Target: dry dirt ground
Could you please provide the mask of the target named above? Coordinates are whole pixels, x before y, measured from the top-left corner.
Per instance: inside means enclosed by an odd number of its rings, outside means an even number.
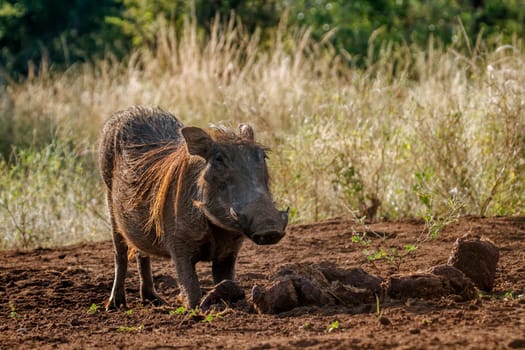
[[[52,249],[0,252],[0,349],[107,348],[173,349],[178,348],[229,349],[277,349],[300,348],[323,349],[443,349],[502,349],[525,348],[525,218],[483,218],[465,217],[445,228],[437,239],[421,241],[425,236],[424,222],[418,221],[381,222],[362,226],[350,221],[335,220],[309,225],[292,225],[284,239],[276,246],[257,246],[247,241],[242,249],[237,265],[237,278],[249,301],[222,311],[194,317],[176,311],[179,305],[174,269],[168,260],[153,259],[153,268],[158,292],[172,305],[161,307],[141,305],[138,290],[138,278],[135,264],[130,264],[127,282],[128,310],[106,312],[102,307],[110,292],[113,275],[113,250],[110,241]],[[252,287],[256,284],[263,287],[268,284],[268,278],[282,263],[331,262],[342,268],[360,267],[370,273],[384,278],[396,273],[409,273],[435,265],[446,263],[455,240],[467,233],[486,236],[500,248],[500,258],[497,266],[493,291],[470,301],[461,301],[454,295],[433,299],[410,298],[402,300],[386,299],[367,304],[352,306],[304,306],[279,314],[259,314],[248,307]],[[209,263],[200,263],[197,268],[202,287],[205,292],[213,287]],[[370,244],[366,246],[350,238],[357,233],[366,231]],[[381,249],[387,253],[384,258],[368,260],[366,254]],[[407,254],[404,246],[416,243],[416,251]],[[396,248],[395,255],[389,248]]]

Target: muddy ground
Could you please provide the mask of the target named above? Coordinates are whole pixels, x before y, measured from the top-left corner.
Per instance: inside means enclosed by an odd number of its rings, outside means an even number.
[[[53,249],[0,252],[0,348],[46,349],[51,348],[131,348],[154,349],[197,348],[274,349],[300,348],[323,349],[380,349],[389,348],[412,349],[500,349],[525,348],[525,218],[481,218],[465,217],[445,228],[437,239],[422,241],[425,236],[424,222],[418,221],[382,222],[362,226],[350,221],[334,220],[316,224],[291,226],[285,238],[277,246],[259,246],[247,241],[242,249],[237,265],[237,279],[249,299],[223,311],[192,317],[187,313],[181,313],[174,271],[170,261],[153,259],[154,274],[158,291],[171,305],[162,307],[142,306],[139,299],[137,270],[134,263],[130,265],[127,282],[128,310],[106,312],[102,307],[110,292],[113,275],[113,253],[110,241]],[[409,273],[446,263],[455,240],[467,233],[486,236],[501,249],[496,271],[493,291],[479,296],[473,300],[463,301],[455,295],[431,299],[413,298],[397,299],[385,298],[375,302],[353,305],[302,306],[280,314],[258,314],[249,306],[252,287],[256,284],[264,288],[269,284],[269,277],[284,263],[312,263],[312,267],[324,262],[330,262],[341,268],[361,267],[369,273],[384,278],[396,273]],[[204,292],[212,288],[210,264],[200,263],[198,273]],[[352,234],[367,232],[368,246],[351,240]],[[387,254],[370,261],[367,255],[382,250]],[[407,253],[406,244],[417,244],[417,250]]]

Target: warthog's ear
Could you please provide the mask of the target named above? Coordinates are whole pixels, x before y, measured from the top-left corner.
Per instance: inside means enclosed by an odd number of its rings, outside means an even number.
[[[242,138],[250,141],[254,141],[254,131],[252,127],[250,125],[246,124],[240,124],[239,127],[239,133],[241,137]]]
[[[212,147],[213,141],[209,135],[203,129],[196,127],[185,127],[180,130],[186,142],[187,147],[188,151],[191,155],[198,155],[206,159],[208,158],[209,152]]]

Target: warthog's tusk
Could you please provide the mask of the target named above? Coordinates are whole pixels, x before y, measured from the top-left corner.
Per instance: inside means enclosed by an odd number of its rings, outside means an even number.
[[[289,217],[289,213],[290,209],[289,206],[287,209],[283,211],[279,211],[281,218],[283,221],[285,226],[287,225]]]
[[[239,222],[239,219],[238,215],[232,207],[230,207],[230,214],[233,220],[237,222]]]

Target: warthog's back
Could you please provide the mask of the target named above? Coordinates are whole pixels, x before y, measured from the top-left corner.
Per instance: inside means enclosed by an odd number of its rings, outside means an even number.
[[[168,143],[179,143],[181,140],[180,130],[183,126],[181,122],[173,115],[158,108],[154,108],[139,106],[134,106],[122,111],[118,112],[111,116],[105,124],[103,129],[99,153],[99,163],[103,178],[109,189],[111,186],[114,166],[116,159],[121,159],[126,163],[131,162],[142,154],[150,150]]]

